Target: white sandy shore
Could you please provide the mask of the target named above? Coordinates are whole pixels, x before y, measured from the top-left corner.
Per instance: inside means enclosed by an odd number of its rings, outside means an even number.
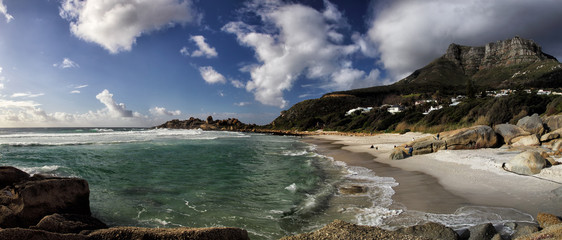
[[[401,160],[390,160],[389,155],[394,147],[417,138],[428,136],[428,134],[416,133],[408,133],[404,134],[385,134],[364,137],[331,135],[312,136],[316,139],[331,141],[335,144],[344,145],[342,149],[354,152],[364,152],[375,156],[373,160],[409,171],[418,171],[435,177],[444,188],[451,193],[467,200],[470,204],[488,206],[514,208],[536,216],[537,212],[549,212],[558,216],[562,215],[562,164],[542,170],[540,174],[529,176],[516,175],[502,170],[502,163],[507,161],[520,152],[507,150],[506,148],[492,149],[464,150],[445,150],[430,154],[418,155]],[[370,149],[371,144],[379,149]],[[376,173],[377,169],[372,169]]]

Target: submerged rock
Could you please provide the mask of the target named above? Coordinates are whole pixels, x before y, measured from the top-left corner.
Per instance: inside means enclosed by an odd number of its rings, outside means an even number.
[[[359,186],[353,185],[355,186],[341,187],[339,188],[339,192],[343,194],[359,194],[367,192],[368,188],[363,186]]]
[[[520,136],[526,136],[532,134],[528,132],[515,125],[509,124],[499,124],[494,126],[494,128],[493,128],[495,132],[503,137],[505,143],[508,144],[512,144],[512,139],[513,139]]]
[[[546,160],[542,157],[540,153],[532,151],[527,151],[517,155],[507,163],[505,164],[505,168],[510,171],[520,174],[527,175],[531,175],[539,173],[546,164]]]

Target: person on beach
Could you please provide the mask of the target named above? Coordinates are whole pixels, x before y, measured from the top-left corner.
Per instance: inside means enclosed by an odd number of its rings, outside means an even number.
[[[374,148],[374,145],[371,145],[370,149],[371,147],[371,149]]]
[[[413,147],[409,147],[408,153],[411,157],[413,152]]]
[[[437,140],[439,140],[440,136],[438,132],[436,136]]]

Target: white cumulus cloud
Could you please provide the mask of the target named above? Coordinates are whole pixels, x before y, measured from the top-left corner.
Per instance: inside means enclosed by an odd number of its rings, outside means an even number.
[[[210,66],[206,66],[202,67],[199,67],[199,70],[202,77],[206,82],[211,84],[220,83],[226,83],[226,78],[221,74],[216,71]]]
[[[170,111],[163,107],[154,107],[148,110],[152,115],[159,116],[177,116],[181,115],[181,111],[180,110]]]
[[[204,36],[198,35],[195,36],[191,36],[191,40],[197,44],[198,49],[191,53],[192,58],[193,57],[199,57],[204,56],[208,58],[211,58],[219,56],[218,55],[215,48],[209,46],[205,41],[205,40]]]
[[[197,21],[197,14],[193,9],[191,0],[90,0],[86,1],[80,0],[62,0],[59,15],[69,21],[72,34],[83,40],[99,44],[113,54],[123,51],[130,51],[137,38],[149,32],[172,26],[177,23],[182,24]]]
[[[347,24],[343,15],[336,6],[328,1],[324,1],[325,9],[322,13],[310,7],[299,4],[285,4],[280,1],[272,0],[268,1],[253,1],[248,8],[262,19],[264,27],[249,25],[241,21],[231,22],[223,26],[222,30],[231,33],[235,34],[240,44],[253,49],[260,64],[247,66],[242,70],[249,70],[252,79],[246,85],[246,90],[253,92],[256,100],[263,104],[281,107],[286,107],[288,103],[283,96],[285,91],[289,91],[300,76],[310,79],[319,79],[329,90],[341,90],[365,81],[366,73],[353,68],[348,59],[354,54],[361,51],[361,46],[355,43],[347,45],[342,43],[345,36],[338,32],[339,28]]]
[[[64,69],[69,68],[77,68],[80,66],[77,63],[68,58],[65,58],[61,61],[63,62],[53,64],[53,67],[56,67]]]
[[[382,4],[374,5],[375,12],[368,35],[368,39],[377,46],[381,61],[384,66],[393,75],[394,80],[398,80],[430,62],[434,59],[444,54],[449,44],[454,43],[466,45],[483,45],[489,42],[510,38],[518,35],[524,38],[532,38],[545,49],[549,46],[558,46],[552,49],[561,49],[562,33],[553,29],[559,29],[562,22],[562,5],[559,1],[543,0],[532,1],[518,0],[473,1],[449,0],[430,0],[426,1],[408,0],[398,0],[394,1],[386,1]],[[562,50],[551,54],[562,56]]]
[[[245,84],[239,80],[233,79],[232,81],[231,79],[231,84],[236,88],[245,88]]]
[[[6,22],[10,23],[9,22],[14,19],[14,17],[8,13],[6,5],[3,4],[3,0],[0,0],[0,13],[3,14],[6,19]]]
[[[113,94],[112,94],[106,89],[105,88],[102,92],[97,95],[96,96],[96,100],[97,99],[106,106],[107,109],[110,114],[115,117],[133,117],[133,113],[131,110],[127,110],[125,104],[123,103],[116,103],[113,98]]]

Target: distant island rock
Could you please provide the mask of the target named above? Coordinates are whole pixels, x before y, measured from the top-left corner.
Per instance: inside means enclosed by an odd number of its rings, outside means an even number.
[[[165,123],[155,127],[156,128],[182,129],[193,129],[212,130],[235,131],[251,131],[255,129],[257,125],[255,124],[246,124],[235,118],[229,118],[225,120],[213,120],[213,116],[208,116],[205,121],[198,118],[192,117],[186,120],[182,120],[176,119],[165,122]]]

